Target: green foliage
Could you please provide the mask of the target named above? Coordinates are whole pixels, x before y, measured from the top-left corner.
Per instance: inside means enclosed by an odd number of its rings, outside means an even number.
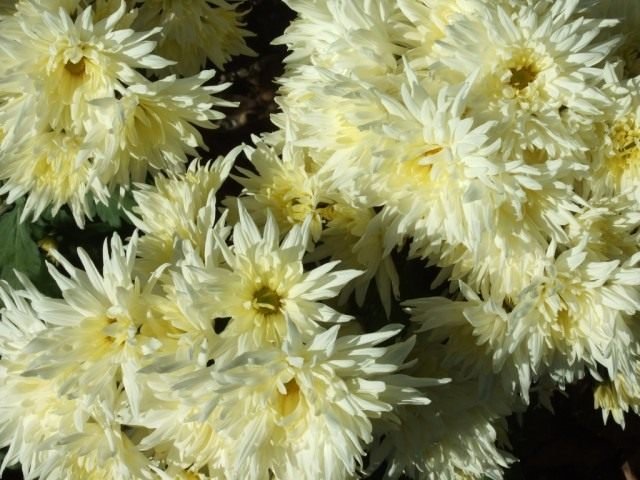
[[[29,222],[20,223],[20,215],[23,208],[19,206],[3,213],[0,217],[0,277],[15,286],[20,286],[15,274],[15,270],[22,272],[31,279],[41,278],[45,270],[42,257],[37,244],[32,235]]]
[[[49,238],[47,234],[48,226],[41,220],[32,224],[28,219],[20,223],[20,218],[23,208],[23,201],[18,201],[14,207],[0,214],[0,279],[4,280],[13,286],[18,288],[22,287],[15,272],[21,272],[42,292],[51,296],[59,296],[59,290],[55,283],[48,273],[45,260],[53,261],[52,258],[48,258],[44,240]]]
[[[117,229],[123,227],[123,223],[129,223],[125,211],[130,210],[135,203],[131,193],[128,189],[126,192],[113,193],[109,199],[108,204],[96,202],[95,209],[97,215],[101,222],[105,223],[111,229]]]

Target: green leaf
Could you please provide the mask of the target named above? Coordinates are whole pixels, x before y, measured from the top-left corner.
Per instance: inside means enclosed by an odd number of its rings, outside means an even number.
[[[29,222],[20,223],[19,219],[22,208],[16,207],[0,216],[0,278],[4,279],[15,286],[20,286],[13,270],[18,270],[30,278],[38,277],[43,273],[44,267],[38,246],[31,235]]]
[[[126,209],[130,209],[134,203],[132,194],[128,191],[121,191],[119,192],[114,192],[109,199],[108,204],[104,204],[100,202],[95,202],[95,210],[97,215],[102,222],[107,224],[111,227],[116,228],[121,228],[124,220],[128,222],[125,212]]]

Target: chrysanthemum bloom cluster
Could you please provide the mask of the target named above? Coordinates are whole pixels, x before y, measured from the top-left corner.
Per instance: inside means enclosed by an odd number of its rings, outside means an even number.
[[[180,172],[189,156],[195,156],[198,147],[205,147],[199,128],[210,128],[224,115],[212,108],[233,105],[214,96],[227,85],[206,85],[214,76],[214,70],[200,70],[209,57],[219,66],[232,54],[249,52],[242,41],[246,33],[241,27],[233,6],[222,1],[216,10],[207,2],[188,2],[192,8],[201,3],[203,24],[216,27],[201,33],[196,27],[197,41],[203,41],[204,36],[224,29],[227,33],[205,43],[212,46],[203,53],[192,48],[188,54],[170,46],[176,43],[184,44],[184,26],[176,27],[176,11],[183,2],[147,2],[138,10],[123,0],[68,1],[20,0],[0,16],[0,179],[4,182],[0,190],[10,203],[21,197],[27,197],[22,217],[36,219],[49,207],[55,214],[64,204],[69,206],[78,225],[83,225],[86,216],[92,217],[96,203],[105,203],[116,186],[145,180],[147,172]],[[173,75],[158,77],[157,72],[166,70],[192,75],[183,79]],[[164,15],[160,19],[147,13],[160,8]],[[154,53],[159,40],[164,47],[161,57]]]
[[[25,478],[175,479],[180,478],[352,478],[362,469],[365,450],[374,438],[374,425],[398,427],[397,406],[429,404],[422,388],[444,382],[399,372],[414,363],[407,360],[416,338],[393,342],[403,327],[391,324],[377,332],[362,334],[349,327],[354,320],[326,304],[360,271],[339,268],[335,260],[307,270],[302,261],[311,241],[311,221],[294,226],[282,239],[275,218],[269,213],[261,230],[240,203],[235,207],[239,220],[232,228],[225,225],[226,212],[217,218],[215,193],[228,174],[238,150],[205,165],[192,164],[184,175],[158,176],[154,187],[141,185],[135,196],[137,204],[131,215],[141,231],[124,244],[117,235],[104,245],[101,272],[83,250],[79,250],[80,267],[56,254],[60,268],[49,267],[63,297],[56,299],[42,295],[22,276],[23,289],[0,285],[2,304],[0,327],[0,411],[0,446],[10,446],[2,467],[20,462]]]
[[[211,1],[21,0],[0,5],[0,178],[9,203],[25,195],[24,217],[69,205],[79,225],[119,185],[138,181],[128,216],[138,230],[125,242],[115,235],[105,246],[100,270],[82,249],[76,265],[54,252],[56,266],[49,267],[62,298],[45,297],[20,273],[21,289],[0,283],[0,447],[10,447],[1,468],[20,462],[25,478],[250,478],[355,478],[384,467],[386,477],[500,479],[513,458],[504,451],[507,416],[589,374],[595,382],[594,404],[620,424],[629,410],[640,414],[640,336],[636,320],[640,306],[640,186],[639,7],[632,1],[344,0],[284,0],[299,16],[277,41],[290,49],[274,122],[278,129],[211,162],[187,162],[203,144],[198,128],[210,128],[224,102],[213,96],[225,87],[204,86],[214,72],[199,70],[209,61],[219,68],[232,54],[247,53],[237,2]],[[404,286],[391,257],[400,253],[440,269],[436,279],[425,277],[423,292],[448,282],[449,297],[401,298]],[[352,295],[364,306],[373,280],[389,323],[380,329],[336,310]],[[242,185],[242,195],[216,204],[216,193],[230,176]],[[413,324],[407,333],[394,320],[400,299]],[[251,165],[231,171],[241,152]],[[226,40],[219,49],[206,40],[212,36]],[[152,185],[143,183],[148,172],[156,174]]]
[[[387,0],[381,2],[285,0],[299,16],[277,41],[291,50],[278,101],[283,111],[274,118],[281,131],[264,137],[248,153],[258,173],[243,172],[242,182],[252,212],[270,207],[282,229],[309,222],[319,243],[310,254],[313,258],[343,258],[366,273],[359,286],[361,301],[370,279],[376,278],[384,303],[389,304],[399,282],[388,254],[405,245],[411,258],[420,258],[442,269],[435,283],[449,282],[452,298],[415,299],[405,303],[428,345],[445,345],[441,367],[461,374],[460,381],[474,378],[485,393],[499,384],[514,406],[528,400],[535,384],[557,389],[589,374],[599,383],[594,402],[621,423],[623,412],[638,408],[638,330],[634,319],[640,307],[638,151],[639,139],[637,41],[640,12],[634,2],[560,1],[522,2]],[[391,457],[389,464],[420,476],[430,463],[423,457],[399,463]],[[330,232],[343,205],[349,213],[336,243]],[[464,474],[480,478],[478,469]]]
[[[338,179],[330,166],[316,161],[310,148],[298,148],[287,142],[283,144],[282,138],[286,129],[269,135],[268,140],[255,138],[256,148],[247,147],[245,152],[256,172],[240,168],[242,175],[234,178],[244,187],[245,204],[255,217],[264,220],[265,209],[272,211],[281,230],[286,232],[293,226],[309,220],[312,239],[318,243],[306,258],[310,261],[339,260],[350,267],[362,270],[363,274],[351,281],[343,291],[341,297],[342,302],[353,292],[358,305],[363,305],[370,282],[374,279],[386,313],[390,312],[392,299],[399,296],[399,278],[388,251],[385,251],[383,217],[363,198],[355,194],[366,179],[356,171],[349,171],[347,164],[341,167],[342,175]]]

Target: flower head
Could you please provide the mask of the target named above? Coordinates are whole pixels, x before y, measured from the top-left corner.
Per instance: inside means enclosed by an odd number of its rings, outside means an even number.
[[[0,163],[0,179],[5,181],[1,193],[8,193],[10,203],[23,196],[27,197],[24,219],[30,213],[35,220],[50,206],[55,214],[63,205],[70,205],[78,225],[83,226],[85,217],[92,217],[95,203],[106,203],[110,192],[118,186],[144,180],[148,172],[181,172],[188,156],[197,156],[197,148],[206,148],[199,128],[214,128],[212,121],[224,116],[214,108],[235,105],[214,96],[228,85],[203,85],[215,75],[213,71],[202,71],[189,78],[166,77],[152,82],[141,75],[139,69],[160,70],[173,63],[153,53],[160,27],[140,32],[131,28],[135,15],[124,0],[104,0],[83,8],[84,2],[18,2],[15,14],[4,19],[0,41],[3,81],[0,87],[0,111],[2,159]]]
[[[102,274],[98,271],[86,252],[80,249],[78,253],[83,269],[75,267],[57,253],[56,258],[70,276],[64,275],[51,265],[49,269],[62,293],[61,300],[33,293],[29,297],[33,311],[47,326],[29,344],[30,359],[23,375],[57,380],[61,394],[72,393],[93,399],[117,397],[119,386],[123,385],[132,409],[137,405],[139,389],[135,377],[136,371],[141,368],[143,355],[157,349],[160,343],[145,324],[148,319],[150,297],[157,275],[144,280],[133,275],[137,241],[135,236],[126,248],[118,236],[113,236],[110,247],[104,244]]]
[[[226,156],[203,165],[197,160],[192,161],[186,172],[178,175],[156,175],[154,186],[139,183],[133,194],[136,204],[133,208],[131,217],[134,223],[144,234],[140,239],[139,252],[141,259],[138,263],[139,267],[150,271],[167,262],[175,262],[182,252],[181,242],[185,241],[203,256],[210,229],[216,225],[218,230],[223,228],[223,221],[216,222],[216,192],[229,173],[239,149],[237,147]]]
[[[225,448],[217,448],[216,444],[203,446],[212,455],[214,464],[221,465],[228,477],[259,478],[269,470],[279,477],[297,475],[307,478],[347,478],[355,474],[364,453],[364,447],[372,438],[372,420],[391,414],[395,405],[406,404],[424,405],[429,401],[418,391],[418,387],[443,383],[432,379],[419,379],[397,374],[414,342],[408,341],[385,347],[378,346],[399,332],[398,327],[393,325],[372,334],[338,337],[339,325],[312,336],[300,335],[294,324],[290,323],[282,347],[266,347],[246,353],[210,372],[202,372],[177,387],[190,402],[198,402],[216,392],[215,406],[210,414]]]
[[[139,5],[139,15],[134,26],[144,29],[158,26],[162,28],[158,49],[160,54],[176,62],[169,70],[185,75],[193,75],[203,68],[209,59],[219,69],[235,55],[249,55],[256,54],[246,44],[245,39],[254,34],[243,28],[242,16],[244,12],[238,11],[238,7],[242,5],[242,1],[208,0],[148,0],[133,2]]]
[[[344,322],[351,318],[337,312],[320,301],[336,297],[342,287],[361,272],[354,270],[333,271],[339,262],[329,262],[306,273],[302,261],[309,239],[309,222],[294,226],[281,241],[278,228],[273,216],[269,215],[262,234],[243,206],[238,204],[240,219],[234,228],[232,236],[233,246],[229,247],[223,238],[217,237],[215,244],[206,245],[208,249],[219,249],[224,259],[224,265],[206,265],[201,267],[200,284],[194,291],[196,302],[213,318],[231,318],[223,336],[236,338],[238,352],[263,346],[280,344],[287,335],[287,325],[292,322],[303,334],[311,334],[319,330],[319,322]],[[188,258],[182,268],[190,268]],[[198,267],[199,261],[194,258],[192,265]]]

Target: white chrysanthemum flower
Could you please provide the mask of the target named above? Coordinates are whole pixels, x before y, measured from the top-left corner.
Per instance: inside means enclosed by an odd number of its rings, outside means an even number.
[[[599,383],[595,388],[593,393],[594,401],[594,408],[599,408],[602,413],[603,422],[606,423],[609,416],[619,425],[624,428],[625,424],[625,414],[632,409],[637,412],[640,408],[640,388],[638,388],[637,375],[630,377],[619,373],[614,379]]]
[[[199,267],[199,285],[194,285],[195,301],[209,318],[232,318],[221,336],[236,339],[229,346],[240,352],[279,343],[286,337],[288,322],[292,322],[306,336],[320,330],[318,322],[347,322],[351,317],[339,313],[319,301],[336,297],[343,286],[361,272],[354,270],[332,271],[339,262],[328,262],[308,272],[304,271],[302,260],[309,240],[309,222],[292,227],[281,242],[276,220],[269,214],[262,234],[244,207],[239,203],[239,222],[233,229],[233,247],[228,246],[223,238],[216,236],[217,242],[206,245],[205,258],[211,257],[211,249],[219,250],[224,258],[225,265],[209,264],[194,256],[184,260],[183,268]]]
[[[383,215],[387,226],[385,240],[387,250],[411,238],[410,256],[428,257],[440,266],[454,268],[453,278],[463,278],[475,287],[488,284],[502,293],[518,291],[528,284],[535,272],[524,269],[518,262],[523,258],[530,258],[533,269],[539,257],[544,255],[550,240],[567,241],[563,227],[571,222],[579,200],[569,185],[558,181],[566,177],[570,183],[574,169],[579,169],[569,158],[550,160],[544,151],[531,152],[505,163],[500,154],[500,140],[498,126],[494,121],[478,125],[466,112],[473,81],[466,82],[462,88],[444,87],[434,97],[419,84],[414,74],[408,70],[408,78],[401,88],[401,101],[382,97],[390,115],[379,127],[383,136],[393,139],[393,144],[380,154],[381,158],[372,189],[384,206]]]
[[[589,205],[585,206],[575,213],[575,221],[566,229],[569,238],[567,245],[577,246],[584,237],[589,238],[586,247],[591,259],[602,261],[617,260],[623,262],[630,258],[637,252],[640,239],[638,228],[640,224],[640,208],[635,195],[621,195],[613,197],[594,199],[590,199]]]
[[[48,325],[28,346],[31,356],[25,375],[47,378],[60,378],[60,394],[86,395],[90,400],[107,396],[115,397],[119,384],[123,384],[131,409],[137,410],[139,391],[136,373],[143,365],[143,356],[157,350],[161,344],[149,327],[145,325],[149,318],[151,295],[159,270],[146,280],[134,276],[133,272],[136,255],[137,235],[125,247],[115,234],[111,241],[110,252],[106,241],[104,245],[102,275],[84,250],[77,250],[83,269],[76,268],[59,254],[55,258],[64,268],[70,277],[65,276],[53,267],[48,268],[62,293],[61,300],[33,294],[30,299],[32,307],[40,319]]]
[[[85,2],[18,2],[16,14],[4,20],[0,38],[3,81],[0,90],[1,149],[0,178],[6,181],[2,191],[13,201],[22,196],[28,196],[24,217],[31,214],[36,220],[45,208],[52,207],[54,214],[62,205],[69,205],[78,224],[82,227],[85,216],[92,217],[95,203],[106,203],[109,192],[119,185],[145,180],[147,172],[181,172],[188,156],[197,156],[197,148],[206,148],[199,128],[214,128],[212,121],[224,117],[215,108],[236,105],[215,97],[226,85],[203,85],[214,76],[214,71],[204,71],[192,77],[179,79],[172,75],[152,82],[141,76],[137,69],[161,69],[172,63],[152,53],[157,43],[150,39],[161,30],[159,26],[143,33],[130,28],[136,12],[128,9],[125,1],[102,0],[85,8]]]
[[[5,467],[20,463],[22,467],[23,477],[30,479],[37,478],[40,465],[55,461],[56,456],[54,451],[43,448],[49,442],[58,435],[70,432],[68,427],[73,425],[74,419],[78,410],[78,401],[58,396],[58,386],[52,381],[39,378],[27,377],[20,374],[25,364],[8,366],[8,362],[3,359],[0,363],[0,408],[2,412],[0,419],[0,447],[9,447],[0,467],[1,476]]]
[[[505,349],[500,347],[500,341],[504,341],[507,323],[505,310],[510,310],[512,305],[505,303],[504,308],[489,302],[470,303],[465,301],[455,301],[442,297],[429,297],[405,302],[414,320],[429,333],[427,341],[431,344],[446,344],[445,357],[439,360],[447,370],[458,372],[464,378],[475,378],[479,385],[479,391],[486,391],[496,385],[500,387],[506,395],[513,397],[521,382],[524,386],[520,388],[526,401],[532,379],[531,369],[528,363],[519,362],[510,358],[505,360]],[[464,314],[471,309],[476,316],[482,320],[486,319],[482,338],[483,342],[479,343],[474,329]],[[463,286],[462,291],[471,296],[475,295]],[[526,358],[526,353],[519,352],[520,356]]]
[[[419,71],[428,68],[438,57],[434,55],[433,49],[437,42],[446,38],[447,30],[453,23],[468,16],[477,15],[485,2],[474,0],[432,0],[428,1],[420,0],[399,0],[398,5],[405,18],[398,29],[407,45],[406,56],[412,66]]]
[[[342,172],[343,178],[337,181],[332,177],[336,174],[328,164],[317,162],[308,153],[308,149],[299,148],[285,141],[281,148],[270,147],[265,141],[258,141],[255,149],[247,149],[247,155],[258,173],[243,169],[239,169],[246,177],[235,177],[243,186],[243,203],[259,224],[264,224],[266,211],[271,211],[277,221],[281,233],[285,233],[294,225],[310,221],[311,238],[317,244],[305,259],[309,261],[319,261],[323,259],[339,260],[346,266],[364,271],[362,275],[356,278],[343,289],[340,297],[342,301],[355,291],[357,305],[363,305],[371,280],[375,279],[377,290],[388,314],[392,295],[397,298],[399,294],[399,278],[383,239],[386,225],[370,205],[362,202],[354,184],[358,180],[349,178],[348,172]]]
[[[38,350],[37,343],[46,342],[45,336],[50,326],[33,305],[48,301],[26,279],[20,276],[26,290],[15,291],[4,282],[0,287],[0,298],[4,307],[0,312],[0,410],[4,413],[0,417],[0,446],[9,448],[0,470],[17,462],[21,464],[24,477],[28,479],[43,478],[59,479],[76,478],[114,479],[127,478],[134,479],[149,478],[148,460],[123,434],[113,420],[97,423],[96,419],[106,420],[105,416],[113,415],[107,405],[116,405],[116,398],[104,392],[102,405],[92,405],[76,390],[63,394],[65,382],[76,372],[50,379],[57,366],[45,373],[46,367],[41,370],[42,376],[34,376],[28,371],[33,356]],[[72,348],[65,349],[66,344],[58,346],[68,355]]]
[[[216,455],[221,456],[226,446],[219,434],[215,419],[202,417],[202,408],[216,396],[211,391],[208,396],[202,398],[204,404],[195,404],[184,400],[172,385],[208,365],[195,359],[190,361],[182,362],[177,369],[175,361],[166,369],[162,366],[155,365],[141,372],[141,378],[148,387],[145,391],[146,397],[143,403],[146,407],[131,421],[140,428],[139,448],[145,451],[153,451],[154,459],[166,467],[160,475],[163,480],[171,480],[176,477],[167,478],[171,472],[180,472],[187,479],[201,478],[191,475],[208,470],[208,475],[204,478],[226,478],[216,462]]]
[[[628,374],[632,371],[632,356],[637,354],[634,344],[635,333],[630,319],[640,308],[640,270],[636,265],[639,259],[637,254],[624,261],[617,260],[601,261],[589,258],[586,237],[584,242],[561,253],[549,248],[544,271],[516,297],[504,296],[478,295],[463,284],[462,290],[467,302],[456,302],[445,299],[422,299],[409,302],[415,320],[422,322],[423,328],[434,331],[435,338],[451,338],[452,361],[479,374],[483,372],[500,372],[502,382],[507,392],[518,391],[526,401],[531,383],[540,377],[548,376],[558,383],[565,384],[583,376],[585,367],[596,373],[599,366],[605,368],[612,379],[619,373]]]
[[[480,202],[481,205],[498,205],[486,218],[487,222],[476,233],[473,243],[469,246],[444,244],[430,258],[441,267],[446,267],[451,280],[463,280],[477,291],[490,291],[496,296],[516,295],[542,273],[546,253],[552,241],[561,244],[571,243],[568,231],[578,230],[575,215],[585,210],[584,201],[570,189],[569,185],[555,180],[552,176],[521,165],[514,168],[515,172],[511,177],[507,174],[498,176],[495,181],[499,186],[498,179],[506,180],[502,186],[522,182],[515,190],[505,189]],[[540,183],[534,188],[530,188],[531,184],[522,178],[534,171]],[[414,242],[410,254],[425,256]]]
[[[303,0],[285,0],[286,4],[298,13],[298,17],[274,43],[287,45],[292,52],[287,59],[288,63],[303,70],[309,65],[327,68],[336,73],[344,73],[355,78],[366,79],[379,79],[382,83],[386,83],[385,77],[395,71],[397,65],[395,56],[401,48],[394,44],[393,40],[398,12],[397,1],[381,0],[374,5],[366,0],[314,2]]]
[[[266,346],[255,352],[247,352],[229,363],[197,374],[176,385],[187,401],[200,407],[206,417],[211,417],[224,446],[200,444],[203,455],[211,455],[214,465],[222,467],[228,478],[262,479],[269,470],[278,478],[322,478],[341,479],[352,478],[361,464],[366,444],[372,440],[372,419],[393,414],[393,407],[403,404],[424,404],[429,402],[415,388],[443,383],[437,380],[416,378],[396,374],[413,345],[413,340],[386,347],[378,346],[397,334],[401,328],[394,324],[376,333],[337,338],[338,326],[310,337],[299,337],[294,325],[290,323],[282,349]],[[209,415],[208,404],[214,408]]]
[[[103,419],[86,422],[78,432],[65,437],[61,436],[54,448],[59,450],[56,461],[43,464],[41,468],[37,470],[41,478],[56,480],[65,480],[71,478],[80,478],[90,480],[151,480],[157,478],[153,471],[149,460],[126,435],[122,430],[122,425]]]
[[[373,150],[382,149],[380,136],[366,128],[372,121],[384,119],[386,113],[376,91],[393,92],[398,90],[396,77],[402,73],[402,62],[398,61],[403,49],[393,39],[399,13],[397,2],[384,0],[374,5],[364,0],[315,2],[294,0],[285,2],[298,13],[298,17],[274,43],[287,45],[292,53],[286,58],[287,72],[279,81],[281,85],[278,102],[284,114],[273,116],[274,122],[283,128],[287,124],[291,126],[291,139],[295,145],[310,148],[316,161],[331,164],[326,167],[338,179],[343,177],[350,167],[356,167],[358,176],[370,163]]]
[[[238,147],[225,156],[203,165],[197,160],[193,161],[186,172],[180,175],[156,176],[154,186],[139,184],[133,194],[136,204],[133,208],[131,218],[137,228],[144,234],[139,241],[138,254],[141,258],[137,265],[141,269],[150,272],[164,263],[175,263],[176,258],[181,255],[181,247],[177,241],[188,241],[199,254],[203,255],[209,230],[216,224],[216,193],[227,176],[241,147]],[[223,222],[218,222],[218,228],[223,228]]]
[[[25,350],[28,344],[41,332],[46,329],[46,325],[40,320],[28,301],[24,297],[23,292],[15,291],[3,281],[0,285],[0,299],[2,306],[0,313],[0,410],[0,447],[9,447],[0,467],[0,476],[6,466],[20,463],[27,478],[34,478],[30,473],[40,464],[52,456],[41,449],[42,443],[65,429],[66,423],[73,424],[73,415],[77,406],[75,401],[59,397],[56,384],[44,379],[22,376],[29,358]],[[28,289],[27,294],[38,294],[32,286],[25,280]]]
[[[428,253],[426,244],[442,239],[451,244],[463,243],[469,245],[478,234],[483,225],[488,225],[487,208],[481,201],[488,198],[487,186],[497,172],[488,159],[499,147],[499,141],[490,139],[487,134],[492,125],[488,123],[476,126],[473,119],[463,117],[469,85],[456,93],[448,89],[442,89],[435,100],[416,82],[415,77],[410,77],[409,82],[402,87],[402,104],[390,98],[382,99],[390,113],[381,128],[397,145],[389,156],[383,159],[373,189],[379,191],[380,201],[386,202],[388,212],[399,217],[395,225],[398,237],[413,235],[415,242],[425,243],[424,256]]]
[[[473,385],[466,388],[453,389],[455,393],[447,395],[440,404],[423,408],[404,407],[397,411],[403,425],[396,430],[386,431],[386,437],[379,449],[390,453],[386,478],[395,479],[400,478],[403,473],[414,480],[481,480],[486,479],[501,480],[504,472],[515,459],[496,446],[496,441],[500,433],[504,435],[507,426],[501,426],[477,406],[477,401],[470,401],[471,407],[463,402],[460,398],[476,399],[477,393]]]
[[[640,361],[637,355],[633,362],[631,372],[619,373],[608,379],[599,379],[593,391],[594,404],[594,408],[599,408],[602,414],[603,422],[606,423],[610,415],[615,422],[624,428],[625,426],[625,415],[630,412],[640,414],[640,386],[638,380],[640,376]]]
[[[598,137],[602,141],[591,151],[592,165],[592,172],[585,184],[588,193],[595,198],[615,196],[619,194],[630,193],[640,200],[640,122],[640,96],[637,91],[640,86],[640,79],[635,78],[623,83],[614,77],[610,86],[612,98],[616,101],[614,110],[606,120],[598,125],[602,132]]]
[[[153,479],[148,458],[121,432],[121,425],[114,422],[101,426],[95,421],[97,410],[70,396],[60,395],[58,383],[52,380],[26,376],[20,372],[7,371],[2,361],[0,365],[0,377],[2,381],[0,407],[12,421],[8,423],[4,413],[0,421],[3,433],[0,439],[0,445],[9,447],[0,470],[0,475],[5,466],[20,462],[24,479],[48,478],[55,479],[82,478],[99,480],[136,479]]]
[[[362,270],[362,275],[356,278],[341,291],[340,302],[345,301],[348,296],[355,292],[356,303],[361,306],[364,304],[371,281],[374,280],[377,292],[387,315],[390,313],[392,298],[398,299],[400,279],[390,254],[391,250],[384,243],[387,225],[382,214],[365,205],[359,205],[349,196],[336,191],[330,198],[331,202],[321,210],[325,221],[325,226],[319,244],[306,258],[318,261],[328,258],[334,261],[339,261],[346,266]]]
[[[245,39],[254,35],[245,29],[242,20],[243,12],[237,11],[243,2],[235,0],[148,0],[132,2],[139,6],[139,15],[135,25],[143,30],[161,26],[162,30],[158,45],[158,53],[177,62],[169,69],[183,75],[193,75],[206,66],[207,59],[219,69],[235,55],[252,55],[256,54],[246,44]]]
[[[91,6],[84,9],[74,21],[67,10],[61,8],[54,12],[43,10],[23,11],[11,18],[20,25],[20,36],[0,35],[0,41],[7,53],[4,57],[12,63],[11,73],[25,76],[35,83],[34,89],[38,96],[40,115],[50,118],[54,128],[65,107],[73,109],[86,108],[86,100],[112,95],[119,82],[130,82],[135,80],[135,68],[163,68],[171,63],[151,53],[157,42],[148,39],[159,29],[141,33],[126,28],[117,30],[117,25],[126,12],[126,3],[122,1],[119,8],[109,16],[94,23]]]
[[[307,217],[311,217],[311,237],[314,242],[318,241],[322,233],[323,219],[323,209],[328,203],[322,192],[331,187],[316,174],[320,167],[302,148],[295,148],[290,144],[283,145],[281,154],[265,142],[255,138],[256,148],[246,147],[245,152],[256,172],[243,168],[238,169],[244,176],[233,177],[243,186],[243,204],[258,224],[265,224],[267,210],[271,211],[278,224],[281,233],[285,233],[294,225],[303,223]]]
[[[206,148],[202,135],[196,127],[212,129],[217,126],[211,121],[220,119],[225,116],[212,107],[235,106],[235,103],[224,101],[213,95],[227,88],[229,84],[215,85],[202,85],[214,76],[216,72],[208,70],[188,78],[178,78],[171,76],[152,82],[138,76],[136,82],[123,89],[119,89],[121,99],[112,96],[92,101],[94,117],[88,116],[86,125],[88,138],[95,144],[104,145],[96,163],[99,174],[107,181],[126,184],[129,180],[143,182],[147,171],[156,172],[164,170],[174,172],[180,171],[188,156],[198,156],[197,148]]]
[[[484,6],[476,15],[466,16],[450,26],[445,37],[434,48],[434,55],[444,71],[436,73],[455,82],[462,81],[477,72],[478,81],[472,95],[471,114],[483,121],[494,120],[500,123],[502,130],[502,149],[509,153],[529,148],[544,149],[554,156],[558,152],[578,152],[585,148],[583,134],[587,139],[594,119],[600,119],[611,103],[599,88],[605,78],[598,68],[619,40],[615,37],[602,41],[595,40],[599,33],[618,22],[611,20],[573,17],[579,0],[565,0],[546,4],[546,9],[524,4],[510,14],[501,7]]]
[[[504,418],[514,410],[513,398],[505,393],[497,386],[482,390],[478,380],[455,369],[446,369],[447,346],[436,342],[429,342],[425,335],[419,335],[418,340],[420,347],[416,350],[417,362],[407,373],[421,377],[453,377],[451,382],[429,392],[431,403],[425,407],[407,405],[396,408],[401,424],[381,423],[376,426],[376,438],[371,449],[369,472],[378,467],[384,461],[388,462],[384,478],[396,479],[404,475],[413,479],[436,480],[480,479],[489,478],[496,480],[503,479],[503,471],[515,460],[498,446],[503,443],[506,430]]]
[[[289,139],[294,145],[310,149],[316,162],[334,175],[331,180],[351,179],[359,175],[360,193],[367,183],[361,172],[374,168],[372,161],[374,153],[385,148],[384,138],[369,126],[375,122],[384,122],[387,112],[373,86],[367,87],[366,80],[354,79],[322,69],[308,68],[302,70],[298,76],[282,77],[281,97],[278,101],[284,112],[280,115],[273,115],[273,121],[277,125],[291,132]],[[398,88],[394,83],[389,89]]]
[[[50,131],[28,136],[5,149],[0,162],[0,179],[4,180],[0,194],[7,194],[7,202],[12,203],[22,196],[27,197],[21,216],[21,220],[31,217],[35,220],[49,207],[54,215],[64,205],[69,206],[76,222],[80,226],[84,225],[85,216],[92,212],[91,198],[106,204],[109,193],[106,187],[95,175],[93,159],[88,158],[83,137],[75,135],[71,132],[57,131]]]
[[[367,168],[373,151],[384,148],[379,135],[366,129],[371,121],[384,119],[386,111],[376,95],[376,91],[393,92],[398,90],[397,77],[402,71],[402,62],[398,60],[404,50],[396,40],[404,38],[404,32],[398,32],[400,11],[396,1],[380,1],[374,5],[365,0],[314,2],[299,0],[285,1],[299,16],[274,43],[287,45],[291,53],[286,59],[287,71],[281,79],[278,103],[282,108],[283,114],[274,116],[274,122],[280,126],[291,124],[292,141],[299,146],[309,147],[318,161],[331,163],[329,170],[335,172],[336,178],[344,175],[345,169],[355,164],[358,168],[358,175]]]

